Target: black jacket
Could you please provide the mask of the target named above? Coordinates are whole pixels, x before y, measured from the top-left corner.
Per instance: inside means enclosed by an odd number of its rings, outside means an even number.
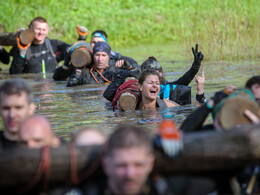
[[[140,69],[140,67],[137,62],[133,59],[129,57],[125,56],[120,56],[122,55],[116,52],[111,52],[109,63],[110,68],[111,67],[114,67],[117,60],[122,60],[122,59],[126,61],[127,59],[127,64],[132,66],[131,70],[132,69],[136,68],[139,69]],[[59,80],[63,80],[67,79],[67,78],[72,76],[72,75],[75,71],[75,69],[73,65],[64,64],[69,67],[66,70],[61,67],[58,67],[55,71],[53,75],[53,79],[58,81]],[[90,68],[94,65],[92,64],[89,68]],[[68,61],[67,63],[69,63]]]
[[[10,69],[10,74],[29,73],[38,73],[42,72],[42,60],[44,60],[45,64],[45,71],[48,72],[52,72],[56,69],[57,63],[56,59],[53,53],[60,52],[64,52],[69,45],[68,44],[58,40],[50,40],[50,42],[53,52],[51,52],[49,48],[46,44],[46,39],[45,42],[42,44],[37,45],[33,44],[27,49],[25,58],[21,58],[18,47],[13,47],[9,54],[13,56],[13,60]]]

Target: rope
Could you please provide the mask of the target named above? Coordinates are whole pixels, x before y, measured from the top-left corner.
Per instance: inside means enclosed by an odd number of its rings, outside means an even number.
[[[71,177],[71,181],[73,185],[77,184],[79,183],[79,179],[77,175],[77,160],[75,152],[75,147],[71,142],[69,143],[68,143],[70,158],[70,165]]]
[[[44,185],[43,185],[45,190],[49,189],[48,188],[48,182],[50,174],[50,151],[48,146],[46,146],[42,148],[41,159],[41,161],[37,170],[35,174],[31,180],[23,187],[17,190],[18,193],[22,193],[21,194],[26,192],[33,188],[39,181],[42,176],[43,176]]]
[[[68,144],[69,149],[70,159],[70,164],[71,180],[71,184],[74,185],[75,185],[86,179],[88,177],[99,167],[102,157],[104,153],[105,145],[103,147],[99,156],[89,167],[81,176],[78,176],[77,171],[77,158],[75,149],[75,145],[74,145],[71,143]]]
[[[103,76],[100,71],[99,71],[94,67],[93,66],[90,70],[90,72],[95,81],[96,81],[99,85],[100,83],[96,78],[92,71],[94,70],[95,71],[107,82],[110,83],[112,82],[110,81]]]

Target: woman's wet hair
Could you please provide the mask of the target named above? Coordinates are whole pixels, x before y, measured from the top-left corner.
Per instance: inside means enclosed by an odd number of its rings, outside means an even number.
[[[139,77],[138,81],[141,86],[145,80],[147,76],[151,75],[155,75],[158,76],[158,77],[160,81],[160,76],[158,72],[156,70],[152,69],[144,69],[146,70],[142,71]]]
[[[147,69],[153,69],[159,71],[163,72],[162,71],[162,67],[155,57],[153,56],[150,57],[141,64],[141,70],[143,71]]]

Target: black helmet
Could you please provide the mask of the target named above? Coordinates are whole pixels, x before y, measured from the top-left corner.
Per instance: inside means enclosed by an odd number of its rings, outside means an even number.
[[[150,57],[142,63],[141,68],[142,71],[146,69],[152,69],[162,71],[162,67],[155,57],[151,56],[153,57]]]

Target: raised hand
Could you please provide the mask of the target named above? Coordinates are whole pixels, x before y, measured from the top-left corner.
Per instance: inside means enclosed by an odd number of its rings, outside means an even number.
[[[199,76],[195,75],[195,81],[197,84],[197,94],[203,94],[203,91],[205,80],[204,67],[202,70],[201,76]]]
[[[194,51],[194,49],[192,46],[192,50],[194,57],[194,62],[192,67],[198,69],[200,68],[201,62],[202,61],[204,57],[202,53],[200,52],[198,52],[198,45],[197,43]]]

